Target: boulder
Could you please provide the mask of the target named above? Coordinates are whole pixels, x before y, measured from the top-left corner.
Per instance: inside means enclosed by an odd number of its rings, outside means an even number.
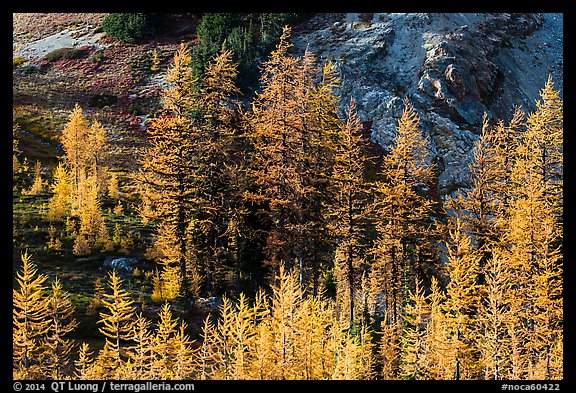
[[[205,313],[217,311],[219,308],[223,303],[221,298],[215,297],[210,297],[208,298],[199,298],[195,301],[195,305],[198,310]]]
[[[134,258],[122,257],[117,258],[109,258],[104,261],[103,266],[105,268],[111,269],[122,270],[128,273],[133,273],[134,269],[140,261]]]

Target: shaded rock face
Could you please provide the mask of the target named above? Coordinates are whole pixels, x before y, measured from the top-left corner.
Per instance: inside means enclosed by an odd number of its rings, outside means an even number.
[[[408,97],[419,113],[424,131],[428,137],[432,158],[439,170],[439,193],[445,195],[468,185],[469,177],[468,163],[472,160],[472,149],[480,131],[484,113],[489,117],[509,121],[515,106],[521,105],[525,111],[533,110],[540,91],[551,73],[556,88],[562,92],[563,51],[562,14],[414,13],[350,14],[319,14],[293,32],[294,53],[302,54],[307,47],[322,62],[331,61],[339,67],[342,83],[340,92],[343,107],[351,97],[357,102],[359,115],[364,123],[371,124],[371,139],[387,150],[394,138],[397,121],[403,110],[403,98]]]
[[[542,17],[538,15],[522,14],[499,14],[478,22],[472,31],[467,25],[458,27],[455,31],[445,35],[442,40],[428,51],[422,69],[422,76],[417,88],[426,95],[440,100],[450,108],[451,113],[461,122],[474,126],[480,126],[484,113],[491,112],[488,108],[501,89],[503,74],[498,65],[496,57],[502,47],[510,44],[510,39],[526,37],[542,25]]]

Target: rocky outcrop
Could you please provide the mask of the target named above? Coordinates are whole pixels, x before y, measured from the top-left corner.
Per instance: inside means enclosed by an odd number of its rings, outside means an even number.
[[[371,124],[371,139],[386,149],[392,142],[398,117],[402,114],[404,96],[408,97],[420,114],[423,130],[427,133],[433,158],[439,169],[439,192],[444,195],[467,185],[473,145],[478,136],[484,113],[491,117],[507,120],[511,117],[514,107],[520,105],[526,110],[532,110],[540,90],[551,72],[557,88],[562,89],[562,28],[563,14],[394,13],[351,14],[319,14],[293,32],[293,40],[296,53],[302,53],[306,47],[313,52],[321,62],[331,60],[339,66],[342,82],[341,93],[343,105],[352,97],[357,102],[359,115],[366,124]]]
[[[499,95],[504,76],[497,62],[497,55],[503,46],[509,46],[512,39],[525,37],[542,25],[542,17],[538,15],[522,14],[499,14],[480,22],[472,29],[465,25],[459,27],[454,31],[445,35],[442,40],[427,51],[418,88],[422,92],[429,97],[437,99],[446,105],[446,110],[461,123],[477,126],[481,124],[484,113],[490,112],[489,107],[495,98]]]

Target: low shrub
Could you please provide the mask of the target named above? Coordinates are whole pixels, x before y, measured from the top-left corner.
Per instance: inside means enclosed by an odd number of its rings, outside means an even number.
[[[25,58],[19,56],[14,58],[13,59],[13,67],[17,67],[21,65],[26,62]]]
[[[136,103],[134,103],[130,105],[127,112],[135,116],[138,116],[142,114],[142,110],[140,105]]]
[[[87,51],[83,49],[74,48],[68,47],[60,48],[53,51],[45,55],[43,59],[51,62],[56,61],[62,59],[79,59],[84,57],[87,55]]]
[[[119,40],[130,43],[136,43],[152,32],[152,26],[147,14],[143,13],[110,13],[104,20],[102,24],[103,30],[111,36]]]
[[[103,108],[106,106],[111,106],[115,104],[118,100],[119,99],[115,95],[103,93],[99,93],[94,95],[90,97],[89,102],[89,106],[92,107]]]

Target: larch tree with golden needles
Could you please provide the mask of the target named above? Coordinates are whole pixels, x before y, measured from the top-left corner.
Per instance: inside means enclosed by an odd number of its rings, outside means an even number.
[[[475,143],[472,161],[469,165],[470,173],[470,187],[462,190],[456,198],[450,198],[446,205],[461,213],[460,217],[466,224],[466,232],[474,238],[475,248],[480,257],[480,267],[477,280],[479,292],[483,292],[484,276],[484,271],[483,267],[491,257],[493,248],[506,247],[503,243],[504,235],[503,221],[510,194],[509,180],[512,167],[514,146],[517,145],[524,115],[520,108],[516,108],[512,118],[507,125],[501,120],[494,126],[490,126],[485,116],[480,137]]]
[[[473,250],[471,238],[463,232],[463,222],[456,216],[450,228],[450,237],[447,245],[448,253],[448,259],[446,264],[447,276],[449,280],[446,289],[446,298],[443,306],[446,326],[449,335],[448,350],[447,354],[451,361],[453,373],[452,379],[475,379],[478,375],[478,350],[475,345],[478,341],[477,320],[477,311],[480,300],[478,293],[476,279],[479,266],[479,257]]]
[[[117,172],[110,172],[110,176],[108,180],[108,187],[107,194],[108,192],[108,197],[114,200],[118,200],[120,195],[119,186],[119,181]]]
[[[78,353],[78,358],[74,362],[76,370],[74,374],[74,377],[81,380],[97,379],[97,376],[93,375],[92,362],[91,356],[94,353],[90,351],[89,344],[83,342],[80,346]]]
[[[251,364],[250,353],[249,349],[252,345],[253,338],[255,334],[254,324],[253,309],[248,303],[248,299],[241,293],[235,308],[234,317],[234,323],[232,329],[232,378],[241,380],[248,378]]]
[[[497,230],[503,231],[501,220],[505,217],[510,195],[510,188],[508,184],[514,163],[514,155],[522,133],[525,128],[525,114],[521,107],[515,107],[511,120],[507,124],[501,119],[492,127],[488,137],[488,147],[494,166],[501,168],[494,180],[496,184],[492,184],[491,193],[492,207],[496,208],[496,218],[494,223]]]
[[[317,153],[320,146],[318,142],[320,129],[314,130],[317,125],[312,115],[313,102],[314,92],[312,59],[309,51],[301,58],[292,57],[288,52],[292,44],[288,42],[291,32],[290,27],[285,27],[279,43],[263,66],[263,72],[261,78],[262,90],[256,97],[252,106],[252,112],[247,115],[247,137],[252,143],[254,150],[248,165],[248,176],[254,181],[255,189],[245,194],[247,198],[260,206],[269,226],[265,249],[267,261],[276,273],[282,263],[299,267],[299,283],[303,290],[308,290],[308,286],[317,277],[312,264],[318,264],[317,249],[318,234],[322,232],[322,216],[315,198],[319,198],[319,174],[311,174],[318,168]]]
[[[60,219],[70,214],[71,204],[71,193],[70,176],[62,161],[60,162],[56,168],[53,175],[53,183],[51,186],[51,190],[53,193],[48,206],[49,211],[48,215],[50,219]]]
[[[479,346],[476,350],[476,357],[481,357],[483,377],[491,379],[506,378],[509,367],[504,366],[507,358],[503,353],[510,353],[509,343],[513,342],[506,332],[505,322],[509,326],[517,315],[510,315],[506,304],[511,295],[508,283],[516,280],[510,270],[511,262],[506,251],[508,246],[507,227],[508,206],[513,192],[510,178],[515,159],[514,155],[520,140],[521,131],[523,127],[524,114],[520,108],[516,108],[509,123],[499,122],[491,127],[485,117],[481,134],[475,145],[473,159],[469,165],[471,176],[470,187],[461,191],[456,198],[449,199],[445,206],[450,207],[464,224],[463,231],[473,239],[473,252],[478,258],[476,285],[470,288],[468,296],[483,299],[480,303],[473,305],[468,314],[478,316],[477,332],[479,339]]]
[[[126,290],[122,288],[123,281],[117,274],[114,269],[109,275],[108,284],[109,292],[103,302],[106,311],[100,313],[100,318],[99,323],[103,325],[98,329],[106,338],[105,347],[103,350],[107,356],[101,356],[103,363],[101,367],[110,371],[115,375],[122,367],[124,360],[123,350],[126,345],[125,341],[133,339],[134,310],[133,303],[130,295]]]
[[[263,380],[272,379],[276,370],[275,365],[275,360],[273,346],[274,336],[269,317],[271,312],[269,298],[260,290],[256,296],[254,307],[254,333],[250,355],[252,362],[250,369],[250,379]]]
[[[427,378],[432,380],[451,379],[453,376],[453,371],[450,353],[450,339],[447,321],[443,306],[446,298],[436,277],[432,277],[430,289],[432,289],[428,297],[430,313],[428,319],[428,323],[426,327],[425,362],[423,367],[426,371]]]
[[[330,214],[331,218],[330,226],[337,244],[334,263],[334,269],[337,273],[337,302],[342,316],[347,320],[349,329],[353,327],[357,305],[355,306],[356,291],[362,271],[362,252],[363,246],[366,241],[366,229],[368,225],[367,209],[369,204],[369,190],[368,185],[364,178],[364,174],[367,158],[365,149],[366,145],[361,133],[362,127],[356,111],[356,102],[351,101],[347,109],[347,120],[339,129],[337,140],[337,149],[335,154],[332,180],[334,196]]]
[[[287,272],[281,267],[277,285],[274,287],[270,320],[271,333],[274,340],[272,345],[275,362],[275,379],[358,379],[372,377],[373,355],[371,333],[363,326],[356,332],[347,332],[342,330],[338,321],[333,318],[334,312],[333,304],[322,299],[320,295],[302,298],[295,272]]]
[[[421,282],[416,281],[415,291],[409,291],[409,302],[406,306],[404,317],[404,327],[401,341],[402,345],[401,366],[401,375],[403,378],[416,380],[427,379],[427,374],[425,366],[427,362],[425,358],[427,354],[426,343],[427,345],[427,331],[426,327],[428,323],[427,319],[430,312],[428,302],[428,298],[424,293]]]
[[[79,104],[76,104],[74,109],[69,116],[68,121],[62,132],[61,141],[63,149],[65,153],[64,160],[67,169],[70,175],[70,183],[72,199],[72,211],[75,215],[82,204],[82,184],[85,180],[85,165],[87,158],[86,145],[86,141],[89,128],[89,123],[85,116]]]
[[[193,378],[196,368],[195,354],[191,346],[192,342],[189,336],[185,333],[186,325],[173,315],[169,304],[165,303],[162,307],[159,314],[160,319],[155,332],[151,340],[151,368],[150,373],[152,379],[176,379],[181,380]]]
[[[45,183],[41,175],[42,171],[42,167],[40,162],[41,161],[37,160],[34,167],[34,172],[33,177],[32,184],[29,189],[23,190],[23,194],[28,195],[40,195],[44,192],[45,188]]]
[[[297,353],[298,364],[296,367],[299,371],[296,378],[308,380],[322,378],[321,368],[316,366],[321,364],[322,354],[322,340],[318,340],[325,328],[324,321],[322,314],[322,304],[316,298],[308,297],[301,302],[295,321],[295,329],[296,333],[295,342],[295,346]]]
[[[175,363],[172,371],[174,380],[188,380],[196,377],[197,368],[196,355],[197,351],[192,348],[193,341],[186,332],[187,326],[185,322],[181,322],[178,329],[173,338],[174,355],[177,360]],[[182,361],[182,359],[190,359],[193,361]]]
[[[152,341],[152,357],[151,372],[154,379],[173,379],[172,369],[176,363],[183,360],[175,358],[173,338],[177,330],[178,323],[177,319],[173,316],[172,312],[168,303],[165,303],[162,307],[159,314],[160,319]]]
[[[490,252],[493,242],[502,237],[495,230],[494,220],[501,201],[494,196],[502,185],[500,180],[506,176],[506,169],[497,158],[492,145],[491,134],[492,130],[485,115],[480,138],[475,143],[472,163],[469,164],[471,185],[461,197],[449,201],[448,205],[456,203],[461,206],[455,206],[456,211],[463,212],[460,217],[467,225],[467,232],[475,238],[476,250],[480,257],[480,268],[484,265],[490,257]],[[478,283],[482,285],[484,281],[483,269],[479,269],[479,276]]]
[[[505,181],[508,175],[505,163],[508,157],[504,157],[500,139],[504,138],[504,125],[500,123],[498,132],[491,127],[485,115],[482,127],[480,138],[475,142],[472,161],[468,166],[470,170],[470,187],[459,192],[455,198],[450,197],[444,204],[458,217],[449,219],[447,230],[449,237],[446,241],[449,243],[470,237],[470,247],[462,249],[467,255],[454,256],[453,263],[457,266],[464,261],[477,260],[477,265],[468,267],[475,273],[474,284],[462,282],[458,272],[459,266],[447,272],[448,277],[454,276],[457,284],[450,283],[449,297],[450,303],[466,292],[466,301],[471,301],[462,315],[457,318],[471,318],[478,315],[479,321],[475,329],[478,338],[483,336],[481,324],[482,318],[489,318],[487,314],[481,314],[480,309],[487,313],[494,311],[494,291],[501,290],[494,287],[494,276],[490,277],[490,287],[486,282],[487,269],[492,257],[493,250],[503,247],[503,235],[498,217],[506,197]],[[472,303],[472,299],[485,299],[490,296],[492,304],[484,310],[480,301]],[[480,358],[480,348],[469,348],[471,358]],[[460,285],[469,285],[461,293],[456,295],[452,293]],[[454,374],[460,377],[461,359],[457,357],[456,365],[458,371]],[[466,343],[472,343],[474,339],[469,337]],[[454,318],[448,318],[447,322],[454,322]],[[457,330],[456,335],[459,337],[463,334]],[[454,219],[459,228],[454,229]],[[460,347],[468,345],[464,343],[460,345]],[[499,314],[493,318],[500,318]],[[459,343],[458,339],[452,343]],[[467,334],[472,335],[471,330]],[[452,330],[451,335],[456,334]]]
[[[511,293],[509,318],[505,322],[507,333],[510,339],[510,368],[508,372],[511,379],[521,379],[525,378],[527,367],[527,360],[524,354],[525,350],[524,345],[525,332],[522,315],[522,304],[518,297],[519,293],[514,290]]]
[[[76,215],[84,204],[84,188],[95,181],[98,195],[104,194],[107,174],[105,165],[107,146],[105,131],[102,125],[96,120],[90,123],[78,103],[69,116],[68,122],[62,131],[61,140],[62,146],[65,153],[63,159],[70,177],[70,182],[72,202],[72,214]]]
[[[63,166],[58,166],[54,174],[53,195],[49,203],[49,217],[53,219],[60,219],[69,214],[80,218],[81,224],[81,231],[75,240],[74,251],[77,256],[87,254],[98,245],[106,245],[108,241],[108,234],[100,204],[101,198],[105,191],[107,183],[107,169],[105,165],[107,157],[107,143],[104,127],[97,121],[89,122],[84,115],[80,106],[76,104],[61,135],[62,146],[64,151]]]
[[[328,378],[338,380],[372,379],[373,375],[372,369],[373,365],[373,360],[371,339],[371,335],[366,326],[362,326],[356,335],[341,332],[339,334],[332,330],[335,340],[340,342],[334,354],[335,360],[333,373]]]
[[[83,186],[83,201],[78,213],[80,220],[80,224],[79,235],[87,240],[90,249],[94,249],[98,243],[103,243],[108,237],[108,231],[105,224],[105,219],[102,211],[100,199],[98,193],[97,180],[95,176],[89,176]]]
[[[65,376],[71,375],[72,369],[72,362],[70,358],[71,353],[74,348],[74,342],[65,336],[74,331],[79,324],[73,317],[75,310],[68,293],[63,289],[59,279],[57,277],[51,284],[52,291],[48,299],[48,315],[49,321],[47,333],[43,343],[44,351],[44,367],[46,375],[57,380],[61,379]]]
[[[132,363],[132,378],[137,380],[150,379],[151,377],[152,353],[152,346],[153,338],[151,330],[151,322],[142,315],[142,313],[138,313],[134,321],[132,337],[135,343],[130,349],[128,355]]]
[[[163,234],[159,235],[154,246],[160,256],[159,261],[164,270],[176,267],[179,271],[183,295],[187,297],[198,296],[189,292],[189,280],[197,271],[193,257],[193,250],[187,235],[188,228],[194,220],[195,192],[198,182],[195,176],[197,169],[194,144],[198,139],[197,130],[189,117],[192,110],[190,96],[196,82],[189,65],[191,60],[188,50],[183,44],[174,55],[174,64],[168,69],[167,78],[170,86],[162,92],[162,102],[164,106],[164,113],[151,121],[148,131],[149,135],[149,146],[143,150],[140,161],[142,166],[137,176],[142,188],[142,200],[151,208],[142,210],[147,219],[154,219],[161,223]]]
[[[509,305],[511,284],[515,278],[510,276],[511,270],[504,250],[494,250],[490,260],[484,265],[485,277],[485,292],[478,312],[479,334],[479,345],[484,379],[491,379],[496,380],[512,378],[509,372],[511,368],[510,363],[512,356],[509,335],[507,331],[506,321],[515,318],[510,313]]]
[[[298,264],[300,285],[305,295],[310,291],[315,297],[319,292],[319,282],[321,273],[329,258],[325,250],[331,246],[333,241],[328,226],[328,212],[326,208],[332,198],[330,186],[335,150],[334,141],[341,123],[338,114],[339,96],[335,93],[340,84],[336,69],[332,63],[328,62],[321,68],[315,66],[316,60],[312,52],[306,50],[301,58],[296,81],[295,97],[302,117],[301,126],[297,128],[294,161],[296,168],[297,178],[290,183],[294,192],[293,198],[297,220],[293,226],[294,242],[293,253]],[[318,77],[319,83],[315,82]]]
[[[316,60],[310,51],[305,51],[301,68],[303,92],[303,108],[306,116],[304,133],[300,135],[302,151],[300,155],[299,166],[303,185],[300,199],[299,208],[302,213],[300,220],[301,253],[306,262],[302,267],[306,270],[302,276],[304,280],[311,281],[313,296],[320,294],[319,282],[321,274],[332,266],[332,255],[325,250],[332,249],[335,239],[330,227],[330,206],[334,201],[333,179],[336,145],[343,120],[339,116],[340,97],[337,92],[341,85],[336,66],[330,61],[326,62],[321,69],[315,67]],[[319,81],[315,83],[317,74]]]
[[[333,304],[317,296],[301,297],[296,272],[286,272],[281,264],[277,284],[274,288],[271,303],[260,292],[251,307],[242,294],[235,304],[226,298],[220,310],[217,325],[213,325],[207,317],[203,331],[204,343],[198,351],[198,375],[203,379],[270,379],[283,380],[306,379],[369,379],[373,377],[374,360],[372,338],[369,330],[364,326],[356,332],[344,332],[335,318]]]
[[[204,287],[209,296],[221,293],[226,270],[228,241],[238,233],[227,231],[231,226],[242,227],[242,215],[239,191],[232,187],[238,174],[230,172],[240,170],[238,161],[235,156],[237,149],[238,128],[236,124],[239,116],[238,105],[234,98],[240,94],[235,82],[238,73],[237,66],[232,60],[232,52],[224,49],[209,63],[199,85],[200,96],[195,115],[198,119],[198,127],[202,130],[195,144],[197,158],[199,162],[196,177],[199,183],[195,190],[197,202],[196,209],[197,224],[195,235],[196,249],[203,266],[204,279]]]
[[[251,365],[250,350],[255,333],[254,324],[254,310],[248,303],[246,297],[241,293],[238,302],[235,304],[228,299],[224,297],[223,304],[220,309],[220,314],[218,322],[213,334],[214,346],[212,355],[216,362],[213,372],[214,379],[249,379],[249,374]]]
[[[526,131],[521,138],[526,150],[520,150],[521,159],[523,153],[528,153],[530,161],[530,170],[534,172],[534,176],[538,176],[544,190],[544,197],[553,207],[555,216],[560,220],[562,215],[563,189],[563,101],[560,97],[560,92],[554,89],[554,85],[551,75],[540,93],[541,100],[536,101],[536,110],[529,114],[526,124]]]
[[[98,197],[107,194],[109,171],[106,165],[108,146],[105,129],[99,121],[95,120],[91,122],[86,141],[87,159],[87,165],[90,169],[89,171],[93,177],[92,181],[95,183]]]
[[[212,354],[215,364],[212,369],[212,379],[226,380],[231,379],[232,347],[232,332],[234,320],[234,316],[233,303],[228,299],[224,297],[223,303],[219,310],[219,319],[216,325],[212,331],[213,336],[212,341],[214,346],[211,348]]]
[[[271,326],[274,333],[274,341],[273,346],[277,379],[292,379],[296,371],[295,366],[297,361],[295,343],[295,331],[294,326],[298,305],[301,298],[301,291],[297,280],[293,272],[286,272],[284,266],[280,266],[280,270],[277,279],[277,283],[273,288],[274,295],[271,302],[272,311],[271,316]]]
[[[381,366],[380,375],[384,380],[390,380],[399,379],[400,371],[401,339],[401,325],[393,321],[391,315],[393,311],[387,310],[384,313],[381,328],[378,333],[379,337],[378,356],[379,362]]]
[[[399,365],[401,346],[402,325],[406,295],[409,290],[414,290],[412,283],[418,278],[422,279],[425,273],[426,265],[431,262],[425,250],[427,237],[431,236],[430,216],[433,209],[433,201],[426,191],[434,175],[429,153],[427,139],[419,128],[420,120],[412,104],[405,98],[403,114],[399,119],[393,144],[384,158],[380,172],[381,179],[377,180],[373,187],[374,192],[373,217],[377,233],[371,252],[373,260],[370,267],[381,278],[375,282],[383,296],[385,318],[381,329],[380,354],[383,363],[382,374],[385,379],[394,379],[399,377]]]
[[[296,368],[298,372],[294,376],[299,379],[322,379],[331,378],[337,367],[338,353],[347,333],[341,329],[340,324],[334,317],[334,306],[332,302],[324,300],[322,295],[305,297],[298,305],[294,326],[296,334],[295,343],[297,364]],[[359,366],[358,355],[354,362],[355,366]],[[360,354],[360,349],[355,353]],[[358,344],[355,341],[352,345]],[[352,332],[348,333],[352,337]]]
[[[214,369],[218,367],[218,363],[217,359],[218,355],[218,344],[216,338],[215,326],[209,318],[205,318],[202,328],[202,345],[198,353],[197,367],[198,377],[201,380],[205,380],[212,379]]]
[[[174,56],[174,64],[168,71],[168,80],[173,84],[161,94],[166,113],[164,117],[154,120],[150,125],[151,146],[143,157],[143,168],[141,180],[144,185],[144,200],[152,207],[148,218],[162,219],[163,228],[159,228],[158,240],[156,246],[165,257],[159,261],[165,266],[164,270],[179,266],[184,295],[195,297],[201,289],[212,295],[220,292],[227,259],[226,234],[232,220],[240,220],[237,191],[229,186],[230,171],[234,168],[235,119],[236,113],[234,98],[239,93],[234,83],[237,73],[230,51],[223,51],[208,66],[201,80],[193,76],[188,48],[182,46]],[[204,276],[202,288],[200,280]]]
[[[512,297],[513,306],[518,312],[517,325],[512,327],[518,335],[517,346],[522,349],[519,360],[523,362],[522,377],[533,379],[549,379],[562,377],[553,374],[552,369],[561,369],[556,365],[552,366],[552,351],[562,336],[562,250],[561,246],[562,232],[562,131],[563,127],[562,112],[562,103],[550,79],[541,93],[542,100],[537,103],[536,111],[528,116],[526,130],[516,150],[515,163],[511,176],[512,189],[507,218],[507,240],[510,246],[510,256],[517,279],[513,286]]]
[[[296,170],[293,157],[296,129],[300,123],[298,104],[294,96],[294,82],[298,68],[298,60],[287,53],[290,46],[288,40],[290,32],[285,30],[279,43],[264,66],[261,78],[262,90],[256,97],[252,105],[252,111],[248,114],[247,135],[255,148],[249,167],[249,174],[258,188],[247,197],[266,208],[271,227],[267,238],[266,253],[270,263],[276,268],[283,262],[291,263],[290,249],[291,241],[289,229],[289,221],[294,215],[291,195],[288,183],[290,178],[296,178]]]
[[[171,224],[162,222],[157,225],[155,243],[152,251],[157,254],[147,253],[148,257],[155,259],[161,267],[152,278],[153,289],[152,300],[160,303],[167,300],[171,301],[182,295],[182,282],[183,284],[182,268],[179,262],[180,253],[178,248],[173,247],[179,243],[174,228]],[[190,239],[185,239],[184,244],[191,245]],[[194,277],[194,272],[191,272],[189,278]],[[184,262],[188,262],[187,258]]]
[[[106,290],[103,284],[101,276],[94,280],[94,289],[92,298],[90,303],[89,308],[91,312],[97,310],[103,306],[103,300],[106,295]]]
[[[47,313],[49,303],[43,293],[46,276],[37,273],[37,269],[32,262],[29,254],[25,252],[21,257],[22,264],[21,269],[16,275],[17,289],[13,289],[13,367],[14,377],[18,379],[40,379],[45,377],[44,371],[40,361],[40,357],[43,351],[43,340],[49,328],[49,321]]]
[[[433,170],[427,145],[427,139],[420,130],[420,120],[412,104],[406,99],[403,113],[399,120],[393,144],[384,158],[381,171],[382,179],[376,182],[374,188],[375,195],[374,216],[378,236],[373,249],[374,257],[374,268],[382,272],[385,309],[390,310],[389,323],[401,324],[403,293],[411,287],[409,283],[414,282],[413,277],[422,277],[426,263],[431,262],[422,258],[423,253],[418,251],[423,246],[422,241],[430,232],[429,217],[432,211],[432,199],[423,192],[433,177]]]

